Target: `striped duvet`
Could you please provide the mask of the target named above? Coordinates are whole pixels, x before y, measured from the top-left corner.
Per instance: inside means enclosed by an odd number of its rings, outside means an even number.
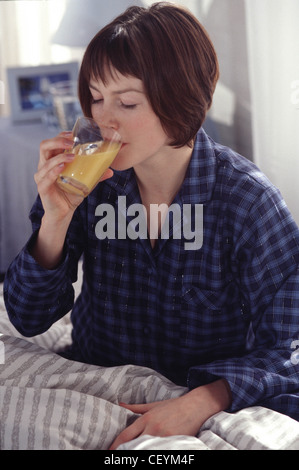
[[[108,368],[94,366],[73,362],[65,359],[54,352],[70,341],[70,324],[62,321],[55,325],[45,334],[30,340],[20,337],[8,321],[4,309],[0,302],[0,405],[0,450],[28,450],[107,449],[121,430],[125,428],[137,416],[117,405],[119,401],[132,403],[149,402],[179,396],[187,391],[183,388],[175,385],[162,376],[150,369],[130,365]],[[177,436],[163,438],[148,436],[142,436],[123,445],[118,450],[246,450],[261,450],[266,449],[299,450],[299,423],[283,415],[261,407],[252,407],[233,414],[222,412],[209,419],[204,425],[197,437]]]

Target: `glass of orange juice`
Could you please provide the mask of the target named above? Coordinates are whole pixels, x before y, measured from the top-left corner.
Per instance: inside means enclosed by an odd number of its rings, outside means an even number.
[[[74,161],[66,164],[61,173],[58,177],[57,182],[60,188],[67,192],[85,197],[94,189],[104,172],[106,171],[113,161],[121,147],[121,139],[119,134],[112,128],[104,128],[100,129],[96,122],[91,118],[83,117],[79,117],[74,125],[73,132],[74,143],[72,151],[75,155]]]

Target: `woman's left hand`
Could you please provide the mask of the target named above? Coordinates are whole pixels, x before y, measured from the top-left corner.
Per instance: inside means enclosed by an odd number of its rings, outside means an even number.
[[[193,436],[197,435],[201,427],[208,418],[214,414],[228,407],[230,403],[230,394],[227,385],[224,380],[219,380],[214,383],[202,386],[195,389],[180,397],[146,404],[137,404],[131,405],[120,403],[121,406],[133,412],[141,415],[130,425],[119,434],[110,447],[110,450],[115,450],[118,446],[142,435],[150,435],[163,437],[174,435],[186,435]]]

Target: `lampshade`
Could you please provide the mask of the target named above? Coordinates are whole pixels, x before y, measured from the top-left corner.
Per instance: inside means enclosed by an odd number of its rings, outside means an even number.
[[[52,43],[58,44],[71,47],[86,47],[95,34],[103,27],[121,13],[128,7],[133,5],[144,6],[143,1],[141,0],[68,0],[67,4],[66,11],[56,31],[52,37]]]

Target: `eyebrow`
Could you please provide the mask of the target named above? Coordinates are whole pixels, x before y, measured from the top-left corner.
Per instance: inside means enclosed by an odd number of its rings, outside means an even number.
[[[129,92],[135,92],[143,94],[144,92],[140,90],[133,88],[124,88],[126,89],[117,90],[111,93],[115,95],[117,94],[121,94]],[[100,93],[100,89],[99,91],[94,85],[90,84],[89,83],[89,87],[94,90]]]

